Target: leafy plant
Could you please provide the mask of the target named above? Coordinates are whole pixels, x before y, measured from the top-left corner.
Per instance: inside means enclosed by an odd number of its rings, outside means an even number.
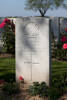
[[[33,85],[32,84],[29,88],[29,93],[33,96],[35,96],[39,94],[39,86],[40,86],[39,82],[34,82]]]
[[[49,91],[48,94],[50,98],[50,100],[58,100],[58,99],[61,95],[60,91],[57,91],[59,90],[55,87],[51,87],[50,89],[49,87]]]
[[[27,0],[26,3],[26,9],[35,11],[39,11],[39,12],[43,18],[45,14],[49,8],[54,9],[52,8],[57,8],[61,6],[63,6],[65,9],[66,5],[64,2],[66,0]]]
[[[34,96],[38,95],[42,97],[48,96],[48,87],[45,82],[40,83],[38,82],[34,82],[32,86],[29,87],[29,93]]]
[[[39,89],[40,89],[39,95],[42,97],[48,96],[48,87],[45,82],[42,82],[40,85]]]
[[[58,73],[60,74],[57,73],[56,75],[52,76],[52,85],[49,89],[49,95],[51,99],[52,100],[58,100],[58,98],[65,94],[67,91],[67,83],[66,76],[67,78],[67,73]]]
[[[19,84],[17,83],[5,83],[3,87],[3,91],[5,92],[9,95],[15,94],[19,92],[20,91],[19,86]]]
[[[5,23],[6,23],[4,27],[4,31],[3,31],[1,36],[3,43],[3,51],[8,53],[15,54],[15,28],[14,23],[7,19],[7,21],[5,18]],[[3,22],[2,21],[2,23],[3,23]]]
[[[50,87],[47,86],[45,82],[40,82],[42,83],[36,82],[34,82],[33,85],[32,84],[29,88],[29,93],[33,96],[39,95],[39,96],[44,98],[45,97],[49,97],[50,99],[51,100],[58,100],[58,98],[60,98],[63,94],[67,92],[67,80],[66,82],[63,75],[59,77],[58,75],[59,79],[57,78],[53,78],[52,81],[52,86]]]

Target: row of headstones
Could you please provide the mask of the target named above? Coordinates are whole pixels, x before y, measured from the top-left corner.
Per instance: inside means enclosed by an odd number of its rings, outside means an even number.
[[[60,37],[60,33],[63,33],[65,28],[67,28],[67,18],[57,17],[50,17],[51,23],[51,33],[52,31],[57,42],[59,38]]]

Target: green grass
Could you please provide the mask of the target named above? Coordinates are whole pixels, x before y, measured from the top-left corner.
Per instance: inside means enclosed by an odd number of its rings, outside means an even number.
[[[7,58],[0,58],[0,69],[3,68],[7,69],[10,68],[15,68],[15,58],[11,58],[13,57],[9,58],[11,57]]]
[[[6,58],[2,57],[4,58],[0,58],[0,79],[4,79],[4,80],[9,82],[11,80],[15,80],[15,58],[11,57],[12,58]]]
[[[52,76],[64,75],[62,74],[67,73],[67,62],[63,61],[52,61]]]
[[[15,80],[15,58],[0,58],[0,79],[3,79],[8,82],[12,81],[13,83]],[[55,79],[59,79],[59,76],[61,76],[65,73],[67,73],[67,62],[57,61],[52,61],[52,80]],[[15,100],[15,97],[14,99],[10,96],[6,96],[6,95],[4,96],[2,92],[2,95],[0,95],[0,100],[3,99],[1,100]],[[5,96],[7,97],[6,99]],[[9,69],[10,69],[10,70],[9,71]]]
[[[11,58],[13,57],[9,58],[0,58],[0,79],[2,79],[9,80],[9,79],[14,77],[15,79],[15,58]],[[59,75],[63,75],[61,74],[67,73],[67,62],[59,61],[52,61],[52,77],[57,77]]]

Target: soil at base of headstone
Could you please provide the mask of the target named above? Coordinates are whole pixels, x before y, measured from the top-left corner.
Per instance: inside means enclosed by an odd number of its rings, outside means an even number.
[[[48,100],[48,98],[43,98],[45,99],[38,97],[40,96],[30,96],[28,92],[27,91],[27,90],[22,89],[20,93],[10,96],[3,92],[1,88],[0,91],[0,100]]]
[[[49,99],[45,97],[46,98],[41,98],[38,96],[30,96],[28,92],[26,91],[28,90],[22,89],[21,88],[21,92],[17,94],[10,96],[6,94],[1,90],[3,89],[0,89],[0,100],[49,100]],[[66,94],[59,99],[57,100],[67,100],[67,94]],[[6,98],[5,99],[5,97],[6,97]]]

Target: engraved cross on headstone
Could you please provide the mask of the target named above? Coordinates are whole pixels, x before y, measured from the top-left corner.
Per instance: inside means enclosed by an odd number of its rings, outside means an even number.
[[[24,61],[24,63],[32,65],[31,66],[31,81],[32,79],[32,68],[34,64],[39,64],[39,62],[38,61],[34,62],[33,59],[32,59],[34,54],[31,52],[30,56],[31,54],[31,58],[30,61]]]

